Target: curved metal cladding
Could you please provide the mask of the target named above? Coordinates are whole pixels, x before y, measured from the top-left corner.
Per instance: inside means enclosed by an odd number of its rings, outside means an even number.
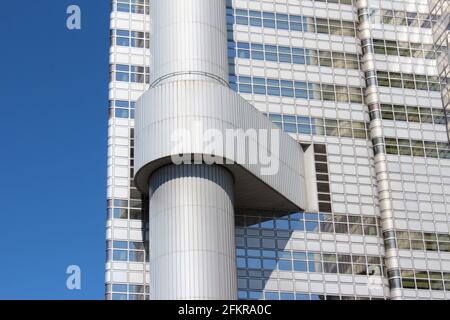
[[[198,81],[182,81],[168,83],[156,87],[146,92],[139,100],[136,106],[136,150],[135,157],[137,171],[135,178],[138,189],[145,190],[148,176],[159,166],[171,163],[171,156],[181,154],[206,154],[205,145],[201,143],[205,138],[205,133],[214,129],[225,139],[228,133],[240,129],[245,132],[256,128],[271,135],[272,141],[260,137],[255,141],[247,141],[249,145],[254,143],[257,148],[253,150],[239,150],[245,154],[270,155],[271,161],[239,162],[239,152],[232,153],[235,149],[226,148],[227,141],[219,139],[208,143],[208,150],[214,150],[214,155],[219,158],[224,157],[236,164],[227,166],[235,174],[237,198],[236,206],[263,209],[295,210],[308,208],[305,195],[304,156],[300,145],[293,139],[284,133],[251,105],[233,91],[214,82]],[[191,137],[187,143],[181,143],[176,139],[180,134],[184,136],[184,132]],[[273,140],[275,148],[271,145]]]
[[[361,42],[363,50],[363,70],[365,74],[366,85],[365,96],[370,115],[370,134],[373,145],[375,168],[377,184],[379,205],[383,236],[385,242],[395,237],[395,229],[393,215],[393,209],[389,181],[389,175],[388,170],[381,112],[380,100],[378,90],[378,86],[374,54],[373,42],[370,24],[370,20],[368,0],[359,0],[355,3],[358,9],[359,23],[359,38]],[[385,251],[385,263],[387,268],[388,274],[393,274],[400,273],[398,253],[396,246],[391,246],[394,247]],[[399,287],[390,283],[390,289],[391,299],[397,299],[401,298],[401,291]]]
[[[149,192],[151,197],[149,226],[152,294],[157,299],[171,300],[175,299],[208,300],[224,299],[235,300],[237,295],[236,261],[234,235],[234,198],[233,177],[227,169],[219,166],[191,165],[170,165],[161,168],[154,173],[150,180]]]
[[[227,35],[226,26],[226,0],[154,0],[150,3],[153,26],[152,44],[153,56],[152,87],[137,101],[135,127],[135,182],[140,191],[150,196],[150,245],[151,293],[153,299],[235,299],[237,295],[236,282],[236,266],[234,260],[234,207],[294,211],[307,208],[303,152],[299,143],[284,133],[256,109],[228,87]],[[199,163],[175,166],[174,157],[181,154],[203,158]],[[242,144],[234,145],[236,132]],[[214,140],[207,136],[212,132],[215,136]]]
[[[222,0],[164,0],[160,1],[151,1],[151,13],[154,32],[151,36],[151,45],[153,57],[151,76],[153,85],[167,81],[175,81],[183,79],[195,79],[208,77],[226,85],[228,77],[227,42],[226,9],[226,1]]]

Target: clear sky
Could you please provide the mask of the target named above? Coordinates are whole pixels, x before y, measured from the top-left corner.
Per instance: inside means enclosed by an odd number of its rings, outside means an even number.
[[[21,1],[3,1],[0,10],[0,64],[2,71],[0,79],[0,137],[1,141],[0,158],[0,299],[104,299],[104,290],[106,179],[108,87],[109,17],[110,0],[25,0]],[[72,4],[80,5],[82,12],[82,31],[69,31],[66,27],[66,8]],[[82,291],[70,291],[66,289],[66,268],[70,265],[79,265],[82,272]]]

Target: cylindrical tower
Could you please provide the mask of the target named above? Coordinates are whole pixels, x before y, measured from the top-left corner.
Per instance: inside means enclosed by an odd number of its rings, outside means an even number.
[[[234,198],[233,177],[227,169],[219,166],[197,165],[169,165],[159,169],[151,176],[149,189],[150,199],[150,211],[149,230],[150,238],[151,294],[154,299],[172,300],[177,299],[212,300],[221,299],[232,300],[237,298],[236,275],[236,264],[234,238]]]
[[[228,86],[227,34],[226,15],[226,0],[157,0],[151,2],[151,17],[154,31],[151,37],[152,64],[151,77],[152,87],[169,81],[176,81],[209,78]]]
[[[229,171],[221,166],[201,165],[170,165],[160,168],[151,175],[149,184],[150,206],[150,231],[151,294],[153,299],[224,299],[228,300],[237,298],[235,246],[234,241],[234,198],[233,177]],[[188,80],[211,81],[227,86],[228,69],[227,56],[226,0],[153,0],[151,4],[151,14],[154,32],[151,37],[151,45],[153,57],[151,77],[152,87]]]

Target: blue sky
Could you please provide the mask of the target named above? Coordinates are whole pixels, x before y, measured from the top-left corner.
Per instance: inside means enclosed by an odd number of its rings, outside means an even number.
[[[0,152],[0,219],[0,299],[102,299],[104,295],[106,161],[108,92],[109,0],[26,0],[22,1],[4,1],[0,14],[0,26],[1,40],[0,53],[2,73],[0,80],[1,121],[0,130],[1,147]],[[71,4],[80,5],[82,12],[82,31],[69,31],[66,27],[66,9]],[[66,289],[66,268],[70,265],[80,265],[82,273],[82,291],[70,291]]]

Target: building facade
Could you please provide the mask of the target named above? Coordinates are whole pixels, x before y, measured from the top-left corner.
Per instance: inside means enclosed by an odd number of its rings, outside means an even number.
[[[280,185],[274,182],[273,189],[280,190],[302,210],[280,210],[281,206],[251,208],[242,204],[243,199],[234,199],[233,256],[229,261],[234,261],[230,290],[240,299],[300,300],[343,299],[450,299],[450,155],[447,124],[450,97],[448,84],[449,64],[449,6],[446,0],[404,0],[400,1],[348,0],[309,1],[287,0],[208,0],[222,8],[207,7],[226,23],[226,39],[218,44],[211,42],[221,59],[228,58],[227,75],[221,70],[208,72],[209,81],[230,87],[301,146],[301,156],[306,172],[312,173],[303,185],[314,191],[314,196],[296,201],[295,181]],[[112,0],[111,20],[107,217],[106,299],[155,299],[164,295],[159,288],[157,296],[150,289],[159,278],[151,277],[150,259],[149,240],[149,198],[144,189],[135,184],[135,128],[142,119],[135,119],[136,102],[143,96],[143,101],[153,101],[146,91],[160,87],[170,78],[174,81],[198,80],[206,76],[192,70],[164,70],[163,49],[152,50],[152,43],[159,43],[161,22],[151,20],[152,10],[168,10],[156,0]],[[223,190],[228,190],[232,184],[225,173],[218,170],[210,175],[221,176]],[[150,196],[164,198],[164,193],[154,191]],[[161,180],[167,173],[157,171]],[[202,0],[183,0],[195,4]],[[248,185],[244,181],[233,188]],[[154,59],[162,62],[152,66]]]

